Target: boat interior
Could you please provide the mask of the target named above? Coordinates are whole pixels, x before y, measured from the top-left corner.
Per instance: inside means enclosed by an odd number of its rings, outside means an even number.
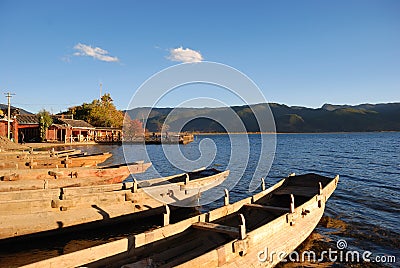
[[[202,170],[185,173],[178,175],[170,177],[169,178],[165,180],[159,179],[154,179],[154,182],[150,181],[152,180],[147,181],[143,181],[139,182],[139,186],[142,187],[155,186],[164,185],[170,183],[176,183],[185,182],[187,178],[188,175],[189,177],[189,181],[190,181],[203,178],[215,175],[222,172],[216,169],[202,169]]]
[[[240,214],[244,215],[246,232],[252,231],[274,220],[290,211],[291,201],[291,194],[294,194],[294,206],[297,207],[310,200],[310,198],[318,194],[320,182],[323,188],[334,179],[312,174],[297,176],[290,177],[278,188],[252,203],[243,205],[239,210],[211,222],[194,224],[183,232],[146,245],[141,247],[132,249],[129,254],[124,253],[86,265],[88,267],[123,267],[127,268],[134,267],[170,267],[181,264],[206,253],[236,239],[240,236],[240,227],[243,223]]]

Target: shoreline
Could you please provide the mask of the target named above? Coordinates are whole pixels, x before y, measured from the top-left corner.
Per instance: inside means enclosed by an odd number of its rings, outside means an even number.
[[[200,136],[213,135],[305,135],[314,134],[318,135],[341,134],[358,134],[381,133],[399,133],[400,131],[371,131],[367,132],[300,132],[295,133],[291,132],[249,132],[245,133],[241,132],[233,132],[229,133],[221,132],[205,132],[193,133],[191,134]],[[26,151],[38,149],[49,149],[59,147],[71,146],[72,147],[76,146],[99,145],[103,145],[98,143],[91,141],[93,142],[86,142],[64,143],[45,143],[47,142],[39,143],[26,143],[23,145],[14,143],[15,147],[12,149],[7,149],[1,148],[0,152],[3,151]]]
[[[366,133],[364,134],[371,133],[399,133],[400,131],[375,131],[355,132],[341,132],[337,131],[339,132],[244,132],[233,132],[229,133],[223,132],[205,132],[193,133],[193,135],[261,135],[259,134],[266,135],[275,135],[288,134],[292,135],[311,134],[361,134]]]

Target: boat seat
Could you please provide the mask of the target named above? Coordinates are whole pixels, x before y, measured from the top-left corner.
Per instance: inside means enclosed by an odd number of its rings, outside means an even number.
[[[245,207],[257,209],[268,211],[277,212],[290,212],[290,208],[280,207],[272,206],[268,206],[257,204],[244,204]]]
[[[318,188],[316,187],[304,187],[296,186],[293,186],[289,187],[285,187],[284,189],[280,190],[277,191],[272,194],[277,195],[285,195],[292,194],[295,196],[299,196],[310,197],[314,196],[318,194]]]
[[[240,229],[236,227],[234,227],[218,224],[211,223],[205,222],[196,222],[198,223],[193,223],[192,226],[193,227],[197,229],[205,230],[210,231],[227,234],[235,237],[239,236],[240,232]]]

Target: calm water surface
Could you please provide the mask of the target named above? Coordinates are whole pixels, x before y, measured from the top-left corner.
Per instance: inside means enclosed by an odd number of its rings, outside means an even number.
[[[375,255],[395,255],[398,262],[387,266],[399,266],[400,254],[400,197],[399,193],[400,179],[400,133],[352,133],[348,134],[283,134],[277,135],[276,155],[266,179],[267,186],[271,186],[290,173],[302,174],[312,172],[332,177],[339,173],[340,179],[337,189],[328,201],[324,216],[311,237],[299,248],[318,250],[336,249],[336,241],[343,239],[347,240],[348,250],[371,251]],[[48,243],[45,250],[40,246],[4,248],[0,254],[0,266],[28,263],[34,254],[39,259],[65,252],[81,243],[83,247],[106,242],[128,234],[131,229],[127,228],[116,233],[105,229],[103,237],[96,234],[83,238],[74,238]],[[103,164],[124,163],[124,150],[128,161],[146,159],[146,150],[153,167],[143,174],[135,176],[139,179],[147,179],[160,175],[165,176],[180,172],[179,168],[173,167],[164,155],[162,145],[149,145],[145,148],[139,145],[124,146],[82,146],[80,149],[90,152],[109,151],[114,155]],[[227,168],[231,157],[239,148],[232,148],[228,135],[201,135],[193,143],[179,146],[184,156],[192,161],[187,169],[209,165],[221,169]],[[260,152],[259,146],[261,139],[259,135],[234,135],[236,139],[250,139],[250,155],[246,166],[246,159],[235,159],[235,166],[230,166],[231,176],[241,178],[230,193],[231,200],[236,201],[250,195],[249,190],[249,183],[257,166]],[[222,205],[222,198],[212,203],[201,207],[202,212]],[[268,170],[260,166],[261,175]]]

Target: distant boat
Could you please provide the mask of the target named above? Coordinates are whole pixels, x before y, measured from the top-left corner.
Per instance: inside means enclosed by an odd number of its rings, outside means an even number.
[[[149,144],[186,144],[190,143],[194,141],[194,135],[190,134],[172,134],[172,133],[168,135],[157,133],[158,134],[154,135],[139,136],[129,140],[125,140],[124,143],[128,144],[130,143],[134,144],[137,143],[144,144],[142,143]]]
[[[270,188],[232,204],[228,204],[228,198],[225,199],[226,205],[204,214],[187,219],[180,222],[104,244],[30,264],[24,267],[75,267],[79,266],[96,267],[187,267],[191,268],[200,267],[273,267],[289,254],[309,236],[323,215],[326,202],[336,188],[340,176],[330,178],[314,174],[308,174],[297,176],[291,176],[282,180]]]

